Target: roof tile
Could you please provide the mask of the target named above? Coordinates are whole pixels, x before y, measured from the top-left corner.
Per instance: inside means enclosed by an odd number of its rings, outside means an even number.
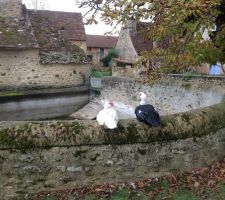
[[[56,11],[36,10],[29,10],[29,15],[33,29],[34,29],[35,35],[41,48],[44,49],[56,49],[67,48],[70,44],[71,41],[85,41],[86,39],[84,26],[81,13],[60,12]]]
[[[19,18],[15,17],[0,17],[0,48],[4,48],[5,49],[10,48],[17,49],[34,48],[38,48],[38,45],[35,36],[34,36],[32,27],[31,27],[27,18],[27,14],[25,9],[23,9],[23,17]]]
[[[115,48],[118,40],[118,37],[112,36],[93,35],[86,35],[86,37],[87,47],[98,48]]]

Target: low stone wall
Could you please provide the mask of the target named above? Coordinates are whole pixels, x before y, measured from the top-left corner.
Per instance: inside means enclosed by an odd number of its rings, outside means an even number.
[[[224,97],[225,93],[225,78],[216,78],[208,77],[204,78],[198,77],[172,77],[166,76],[159,80],[155,81],[152,83],[144,84],[140,81],[136,79],[116,77],[105,77],[101,82],[102,86],[101,97],[103,99],[108,99],[114,101],[119,101],[132,106],[135,108],[139,103],[139,92],[141,91],[147,93],[148,103],[152,104],[158,111],[160,115],[165,115],[188,111],[216,104],[222,101]]]
[[[142,178],[162,175],[177,171],[183,171],[190,170],[207,165],[214,161],[222,159],[225,155],[224,147],[225,143],[225,103],[224,101],[216,105],[189,112],[163,117],[161,127],[155,128],[151,128],[135,120],[120,120],[118,129],[114,130],[108,130],[100,126],[94,121],[53,121],[1,123],[0,130],[0,199],[12,199],[16,196],[24,196],[27,192],[32,192],[59,187],[72,187],[76,185],[110,182],[133,181]]]

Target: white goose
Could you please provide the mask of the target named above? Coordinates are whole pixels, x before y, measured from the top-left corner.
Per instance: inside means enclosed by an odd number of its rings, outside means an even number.
[[[118,116],[116,110],[112,107],[114,106],[113,102],[111,102],[107,100],[106,100],[104,105],[104,109],[103,109],[99,112],[97,116],[97,120],[100,125],[104,125],[109,129],[113,129],[117,128],[118,118]]]

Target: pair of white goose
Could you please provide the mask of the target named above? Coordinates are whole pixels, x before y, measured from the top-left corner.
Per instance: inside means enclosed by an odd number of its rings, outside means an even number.
[[[151,104],[147,104],[147,96],[144,92],[140,92],[140,100],[139,106],[137,106],[135,110],[135,114],[138,120],[147,124],[150,126],[152,126],[156,127],[160,125],[160,118],[158,113]],[[105,101],[104,108],[104,109],[99,112],[97,116],[97,120],[100,125],[104,125],[105,126],[109,129],[113,129],[117,128],[118,120],[119,122],[118,116],[116,111],[113,107],[113,102],[107,101]]]

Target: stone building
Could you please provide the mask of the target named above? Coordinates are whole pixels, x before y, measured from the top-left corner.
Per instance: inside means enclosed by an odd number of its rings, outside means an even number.
[[[84,84],[85,76],[88,72],[90,67],[86,55],[86,39],[84,26],[82,20],[82,15],[79,13],[72,13],[49,11],[45,11],[29,10],[22,4],[22,0],[0,0],[0,89],[11,88],[23,88],[29,87],[33,88],[38,87],[53,87],[76,86]]]
[[[101,59],[105,56],[106,56],[109,50],[110,49],[115,48],[117,43],[118,37],[112,36],[91,35],[90,35],[86,35],[87,43],[87,53],[90,58],[91,58],[93,64],[99,64]]]

